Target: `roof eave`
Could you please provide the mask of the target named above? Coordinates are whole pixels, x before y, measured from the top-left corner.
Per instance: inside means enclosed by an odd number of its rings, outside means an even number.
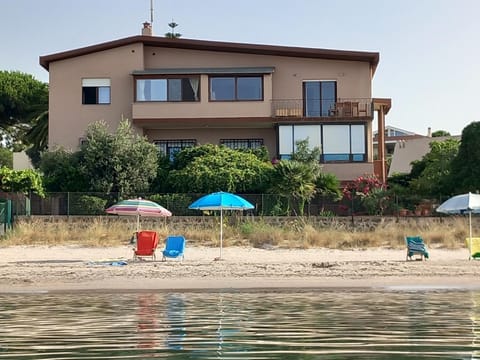
[[[373,52],[352,51],[283,46],[237,43],[187,39],[174,39],[162,37],[146,36],[134,36],[76,49],[43,56],[39,59],[40,65],[48,71],[50,62],[58,61],[79,56],[140,42],[147,46],[159,46],[167,48],[178,48],[194,50],[214,51],[253,54],[291,57],[329,59],[333,60],[354,61],[361,61],[370,63],[373,74],[379,61],[379,53]]]

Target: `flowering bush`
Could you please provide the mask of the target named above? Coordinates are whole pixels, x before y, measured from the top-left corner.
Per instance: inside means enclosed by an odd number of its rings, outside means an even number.
[[[388,204],[388,197],[386,193],[386,188],[384,184],[380,182],[378,178],[374,175],[368,175],[364,176],[361,176],[348,184],[343,188],[343,198],[348,200],[354,205],[352,198],[359,198],[361,203],[370,215],[381,215]]]
[[[343,197],[350,200],[352,199],[352,195],[363,197],[367,196],[373,192],[377,192],[377,190],[385,190],[385,185],[374,175],[364,175],[366,176],[361,176],[356,179],[345,186],[343,190]]]

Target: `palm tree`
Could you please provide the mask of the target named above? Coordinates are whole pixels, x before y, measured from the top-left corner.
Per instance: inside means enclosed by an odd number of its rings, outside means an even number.
[[[312,199],[316,191],[316,186],[315,182],[320,174],[319,167],[312,167],[311,164],[293,160],[283,160],[275,165],[274,170],[275,170],[272,191],[287,199],[287,211],[289,214],[292,206],[291,201],[292,198],[297,200],[299,215],[303,217],[305,204]]]
[[[48,110],[45,110],[33,119],[32,123],[32,127],[25,133],[24,138],[25,143],[31,145],[26,151],[27,154],[36,168],[40,160],[41,152],[47,149],[48,143]]]

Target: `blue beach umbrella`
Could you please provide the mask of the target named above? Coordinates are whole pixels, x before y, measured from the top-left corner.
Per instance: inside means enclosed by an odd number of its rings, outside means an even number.
[[[192,203],[189,207],[189,209],[202,210],[206,211],[211,210],[220,210],[220,255],[218,259],[222,258],[223,229],[223,210],[243,210],[252,209],[255,207],[250,202],[239,196],[231,193],[225,192],[216,192],[204,196]]]

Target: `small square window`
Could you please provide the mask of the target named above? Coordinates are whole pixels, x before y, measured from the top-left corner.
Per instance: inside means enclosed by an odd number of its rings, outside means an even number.
[[[95,104],[111,104],[111,92],[110,79],[82,79],[82,104],[88,104],[86,105]]]

